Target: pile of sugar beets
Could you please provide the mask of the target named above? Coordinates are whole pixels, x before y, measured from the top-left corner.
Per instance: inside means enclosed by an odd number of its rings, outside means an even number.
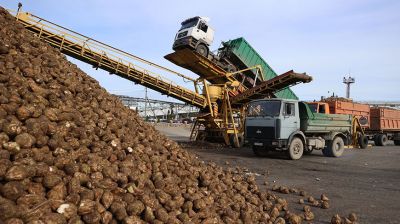
[[[288,202],[267,191],[262,191],[257,187],[254,175],[246,175],[239,169],[224,169],[214,164],[204,164],[193,155],[182,149],[174,142],[161,135],[152,127],[148,125],[133,111],[126,107],[115,97],[109,94],[93,79],[66,60],[65,56],[24,29],[7,11],[0,7],[0,223],[269,223],[300,223],[305,218],[303,213],[296,214],[289,212]]]

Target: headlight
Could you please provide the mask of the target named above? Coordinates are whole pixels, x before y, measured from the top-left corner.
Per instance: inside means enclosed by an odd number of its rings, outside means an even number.
[[[180,38],[185,37],[188,33],[188,31],[183,31],[185,32],[182,32],[178,34],[178,38]]]

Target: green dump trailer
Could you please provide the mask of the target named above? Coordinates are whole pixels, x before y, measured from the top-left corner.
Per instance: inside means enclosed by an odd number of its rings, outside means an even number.
[[[263,75],[264,80],[268,80],[277,76],[277,74],[268,64],[256,51],[243,37],[241,37],[236,39],[227,41],[228,42],[223,42],[223,46],[218,50],[225,57],[234,64],[240,68],[238,69],[244,69],[252,67],[257,65],[261,65],[262,69]],[[291,99],[299,99],[290,88],[287,88],[275,93],[276,98]],[[255,74],[250,71],[252,74],[247,73],[246,75],[255,76]]]

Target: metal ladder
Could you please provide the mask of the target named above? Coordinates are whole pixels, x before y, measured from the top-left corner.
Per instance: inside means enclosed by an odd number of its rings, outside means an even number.
[[[195,141],[198,135],[199,131],[201,127],[201,123],[196,119],[195,123],[193,125],[189,139],[191,140],[189,141]]]

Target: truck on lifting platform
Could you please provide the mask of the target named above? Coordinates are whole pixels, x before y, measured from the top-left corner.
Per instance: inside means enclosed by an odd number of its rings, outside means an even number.
[[[181,27],[175,37],[173,48],[175,50],[177,50],[188,47],[194,50],[204,57],[208,57],[209,53],[209,48],[213,41],[214,37],[214,30],[208,24],[210,19],[206,17],[197,16],[185,20],[181,23]]]
[[[345,145],[352,145],[352,140],[356,133],[360,129],[354,128],[352,115],[313,113],[308,104],[297,100],[283,99],[263,99],[250,102],[248,106],[245,124],[245,142],[251,145],[255,154],[260,156],[265,155],[270,151],[274,150],[285,151],[290,159],[296,160],[301,158],[303,154],[308,154],[315,150],[321,150],[325,156],[332,157],[340,157],[344,150]]]
[[[243,84],[248,87],[254,87],[262,81],[270,80],[278,75],[248,42],[242,37],[227,41],[222,42],[222,46],[218,49],[216,54],[210,51],[210,47],[214,39],[214,30],[209,24],[209,18],[206,17],[196,16],[183,21],[180,28],[175,36],[173,46],[173,50],[177,52],[185,49],[189,49],[197,53],[208,60],[222,68],[226,72],[230,73]],[[291,89],[288,87],[273,94],[279,98],[294,99],[298,99]],[[176,64],[178,64],[168,56],[166,58]],[[260,69],[261,74],[257,73]],[[194,71],[193,72],[198,73],[198,71]]]

